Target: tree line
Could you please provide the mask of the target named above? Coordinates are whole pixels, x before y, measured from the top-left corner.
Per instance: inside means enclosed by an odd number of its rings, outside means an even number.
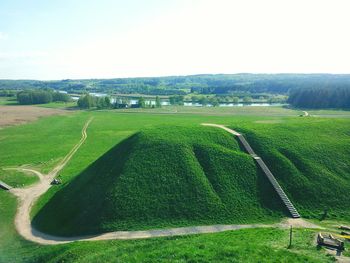
[[[295,89],[291,91],[287,102],[296,107],[305,108],[333,108],[350,109],[350,86],[345,87],[340,87],[330,88],[326,87],[322,88],[309,88],[307,89],[303,88]]]
[[[223,74],[213,75],[207,74],[205,75],[179,76],[163,77],[137,78],[94,79],[71,80],[69,79],[57,81],[16,80],[0,80],[0,89],[12,90],[17,89],[41,89],[48,88],[56,90],[61,90],[76,94],[81,94],[95,92],[110,94],[136,94],[159,95],[177,95],[200,94],[207,95],[211,94],[224,95],[235,95],[243,93],[250,97],[258,93],[277,94],[281,94],[285,95],[293,89],[302,88],[311,88],[315,87],[322,88],[333,88],[342,85],[350,85],[350,75],[314,74]]]
[[[67,102],[71,99],[69,95],[64,93],[57,92],[50,90],[44,90],[39,89],[35,90],[24,90],[17,93],[17,100],[19,104],[27,105],[36,104],[44,104],[52,102]]]
[[[110,98],[108,96],[102,97],[93,96],[89,94],[85,94],[81,96],[80,97],[77,102],[78,107],[82,109],[89,109],[93,108],[102,109],[109,109],[114,108],[116,109],[132,107],[143,108],[160,108],[161,106],[161,102],[159,96],[156,96],[154,105],[153,103],[148,102],[142,97],[139,98],[137,104],[132,105],[130,104],[130,100],[123,98],[116,98],[114,103],[112,103]]]
[[[17,90],[0,90],[0,97],[15,97],[18,92]]]

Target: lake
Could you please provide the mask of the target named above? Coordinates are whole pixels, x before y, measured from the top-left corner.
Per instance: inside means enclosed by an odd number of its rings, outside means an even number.
[[[260,102],[244,103],[238,102],[240,103],[219,103],[219,107],[237,107],[254,106],[261,107],[278,106],[282,106],[287,104],[281,103],[276,103]],[[184,106],[201,107],[212,107],[211,103],[203,106],[202,103],[186,101],[188,102],[184,102]],[[154,105],[155,107],[156,103],[155,100],[151,99],[145,99],[145,104],[148,105]],[[161,99],[161,105],[164,106],[169,106],[170,104],[169,100],[165,99]],[[103,97],[108,96],[107,94],[99,93],[91,93],[89,94],[95,96],[99,97]],[[129,104],[134,105],[138,104],[138,99],[129,99]],[[116,99],[116,98],[112,96],[111,99],[111,103],[115,103]],[[73,100],[77,100],[80,98],[76,96],[71,96]]]

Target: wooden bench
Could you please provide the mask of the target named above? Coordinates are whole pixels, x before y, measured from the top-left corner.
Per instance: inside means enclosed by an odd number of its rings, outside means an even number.
[[[340,240],[335,238],[333,235],[329,234],[325,234],[319,233],[317,237],[317,241],[318,245],[323,246],[334,248],[338,250],[344,250],[344,242]]]

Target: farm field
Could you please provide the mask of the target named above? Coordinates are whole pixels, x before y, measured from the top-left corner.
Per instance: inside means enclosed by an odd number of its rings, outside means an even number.
[[[21,124],[33,121],[41,117],[53,115],[63,114],[67,114],[69,112],[56,109],[52,109],[42,108],[31,106],[14,105],[8,106],[0,106],[0,129],[3,127]]]
[[[199,125],[204,122],[223,124],[244,134],[255,150],[266,162],[304,218],[308,218],[317,223],[326,209],[328,214],[328,220],[350,221],[350,209],[347,194],[350,189],[349,177],[350,121],[345,118],[296,118],[301,112],[283,108],[267,109],[249,109],[244,113],[239,110],[223,109],[194,109],[186,107],[170,108],[132,112],[132,109],[123,111],[77,111],[70,114],[41,118],[33,122],[0,130],[0,168],[15,167],[23,165],[47,172],[63,158],[80,138],[82,126],[90,117],[94,118],[88,129],[88,138],[59,175],[63,184],[53,187],[41,197],[34,207],[31,215],[37,228],[45,232],[69,236],[119,230],[133,230],[195,225],[242,223],[270,223],[279,221],[287,215],[264,178],[256,169],[252,160],[240,148],[236,140],[229,134],[221,130]],[[289,262],[329,262],[333,259],[323,251],[318,251],[314,243],[315,230],[295,229],[295,245],[288,250],[288,230],[271,228],[242,230],[211,234],[141,240],[82,242],[51,246],[43,246],[23,240],[16,232],[13,222],[17,200],[9,193],[0,190],[0,262],[48,262],[132,261],[227,261],[266,262],[277,261],[283,257]],[[34,183],[37,179],[17,172],[0,170],[0,179],[14,186],[22,187]],[[106,211],[101,208],[94,218],[97,207],[106,207]],[[80,225],[83,213],[87,221]],[[102,206],[98,197],[107,202]],[[181,182],[183,173],[187,179]],[[171,203],[173,209],[166,211]]]

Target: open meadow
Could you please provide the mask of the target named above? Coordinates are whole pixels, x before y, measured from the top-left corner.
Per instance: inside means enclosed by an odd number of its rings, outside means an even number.
[[[350,206],[348,195],[350,188],[350,120],[345,111],[339,114],[314,111],[311,117],[300,117],[301,111],[276,107],[212,108],[178,107],[166,107],[159,109],[144,109],[89,111],[71,111],[67,114],[42,117],[27,123],[0,129],[0,180],[14,187],[23,188],[33,185],[40,179],[30,173],[7,169],[19,167],[36,170],[44,174],[49,173],[66,155],[79,140],[84,123],[93,118],[87,129],[87,138],[67,164],[57,175],[63,184],[53,186],[36,201],[30,214],[34,228],[48,234],[70,237],[124,230],[164,229],[174,227],[228,224],[264,224],[268,227],[195,235],[153,238],[140,240],[81,241],[66,244],[42,245],[26,240],[16,232],[14,221],[17,205],[16,198],[10,193],[0,189],[0,262],[138,262],[143,261],[213,262],[237,261],[252,262],[332,262],[335,258],[316,246],[315,239],[317,229],[295,228],[293,246],[288,249],[289,229],[273,226],[289,216],[270,184],[256,166],[252,158],[245,153],[234,136],[220,129],[201,126],[202,123],[222,124],[243,133],[258,155],[262,157],[302,216],[316,224],[323,224],[321,220],[327,210],[326,227],[334,230],[337,222],[350,223]],[[313,115],[333,114],[332,118],[312,117]]]
[[[226,262],[249,263],[350,262],[350,33],[350,1],[232,0],[178,0],[86,1],[82,0],[38,1],[0,0],[0,263],[76,263],[132,262],[217,263]]]

